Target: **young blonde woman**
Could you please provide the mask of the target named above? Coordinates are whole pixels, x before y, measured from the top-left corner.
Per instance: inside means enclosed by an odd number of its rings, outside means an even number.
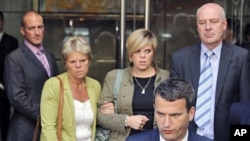
[[[123,70],[123,74],[118,96],[117,97],[117,113],[114,113],[114,110],[110,110],[113,105],[113,93],[112,93],[117,70],[113,70],[107,73],[104,82],[103,87],[98,104],[100,105],[98,115],[98,123],[103,127],[110,129],[111,133],[109,141],[124,141],[127,136],[142,132],[154,128],[154,119],[153,96],[153,91],[156,85],[169,77],[169,72],[165,70],[159,68],[153,61],[154,56],[156,55],[157,39],[155,35],[151,31],[144,29],[137,29],[128,37],[126,45],[129,57],[130,62],[130,66],[124,69]]]

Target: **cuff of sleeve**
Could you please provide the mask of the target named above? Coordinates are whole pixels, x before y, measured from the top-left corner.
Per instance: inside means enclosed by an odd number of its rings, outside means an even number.
[[[125,118],[125,122],[124,126],[127,127],[128,127],[127,121],[129,116],[127,114]]]

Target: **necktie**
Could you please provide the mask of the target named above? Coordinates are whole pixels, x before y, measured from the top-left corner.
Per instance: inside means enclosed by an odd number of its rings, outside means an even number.
[[[50,68],[47,60],[43,50],[41,48],[37,53],[38,56],[40,61],[44,67],[48,75],[49,77],[50,75]]]
[[[195,119],[194,119],[197,125],[202,128],[210,122],[210,114],[211,104],[212,86],[212,71],[210,59],[213,54],[213,52],[207,52],[209,53],[205,53],[206,58],[203,66],[200,73],[199,83],[197,96],[196,105]]]

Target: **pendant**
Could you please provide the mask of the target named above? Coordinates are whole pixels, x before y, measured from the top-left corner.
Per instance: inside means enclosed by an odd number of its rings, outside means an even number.
[[[141,94],[145,94],[145,89],[142,89],[142,90]]]

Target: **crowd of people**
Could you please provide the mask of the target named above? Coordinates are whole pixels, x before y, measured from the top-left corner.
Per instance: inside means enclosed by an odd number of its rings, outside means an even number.
[[[123,69],[115,69],[108,72],[101,84],[96,78],[88,76],[93,58],[91,47],[85,37],[73,35],[65,40],[61,48],[64,66],[66,71],[60,74],[53,53],[49,52],[43,45],[45,27],[43,16],[35,11],[26,11],[21,18],[20,32],[23,36],[23,42],[18,45],[17,39],[3,32],[3,15],[0,11],[0,63],[1,67],[0,82],[0,141],[50,141],[54,140],[71,141],[95,141],[97,126],[110,130],[109,141],[212,141],[230,141],[230,125],[243,125],[250,124],[250,111],[245,110],[250,106],[250,54],[247,50],[225,40],[225,34],[228,22],[224,9],[217,3],[206,3],[197,9],[196,16],[197,31],[200,39],[198,43],[180,48],[172,52],[170,56],[170,71],[160,68],[154,61],[158,44],[157,37],[153,32],[147,29],[136,29],[127,37],[126,47],[130,65]],[[121,81],[117,84],[117,72],[122,72]],[[62,129],[58,128],[58,119],[62,118]],[[114,88],[119,87],[118,95],[114,97]],[[37,127],[38,134],[33,134]],[[10,107],[14,109],[10,113]],[[63,89],[62,98],[60,95]]]

